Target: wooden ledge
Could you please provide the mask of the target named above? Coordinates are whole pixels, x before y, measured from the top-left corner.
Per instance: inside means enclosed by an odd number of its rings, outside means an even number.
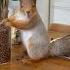
[[[70,25],[58,24],[52,23],[54,24],[50,24],[49,26],[49,30],[52,31],[63,32],[70,33]]]

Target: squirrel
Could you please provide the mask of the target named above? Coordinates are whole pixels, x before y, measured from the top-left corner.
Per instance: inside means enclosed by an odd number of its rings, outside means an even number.
[[[49,56],[55,56],[59,57],[63,56],[61,57],[68,55],[70,55],[70,35],[68,35],[62,38],[58,39],[54,40],[56,41],[52,40],[53,41],[49,42],[48,31],[45,27],[42,20],[39,15],[36,7],[36,0],[22,0],[22,5],[21,3],[22,8],[21,8],[17,11],[13,14],[15,15],[13,15],[8,18],[7,17],[7,21],[8,21],[10,26],[13,26],[21,30],[21,35],[22,43],[24,44],[28,54],[31,59],[36,60],[37,60],[48,57]]]
[[[64,36],[59,38],[53,39],[50,43],[49,48],[50,46],[50,55],[53,56],[61,57],[64,58],[62,57],[66,58],[70,59],[70,38],[70,34],[68,34]],[[68,57],[69,57],[69,58],[68,58]]]
[[[46,29],[41,18],[40,17],[36,8],[36,3],[35,5],[36,1],[37,0],[23,0],[22,3],[22,9],[21,7],[18,11],[17,9],[14,14],[8,18],[7,17],[7,21],[10,23],[8,23],[9,25],[17,28],[21,30],[21,35],[22,43],[24,43],[24,45],[30,58],[34,60],[38,60],[43,58],[48,57],[48,53],[49,53],[48,49],[49,45],[48,47],[49,43],[48,34],[48,30],[46,30]]]

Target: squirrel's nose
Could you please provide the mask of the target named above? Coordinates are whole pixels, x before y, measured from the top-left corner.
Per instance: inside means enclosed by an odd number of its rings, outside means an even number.
[[[26,11],[26,12],[29,17],[30,12],[31,11]]]

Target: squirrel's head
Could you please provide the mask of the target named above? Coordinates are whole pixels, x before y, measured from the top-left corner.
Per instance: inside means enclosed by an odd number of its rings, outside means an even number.
[[[20,0],[20,2],[21,8],[22,8],[26,11],[28,12],[29,11],[34,8],[36,8],[36,0]]]
[[[16,10],[14,14],[8,18],[8,22],[10,22],[11,26],[13,26],[20,29],[27,29],[33,26],[34,24],[35,26],[36,18],[36,12],[37,14],[36,9],[36,0],[20,0],[21,6],[21,8],[17,10]]]

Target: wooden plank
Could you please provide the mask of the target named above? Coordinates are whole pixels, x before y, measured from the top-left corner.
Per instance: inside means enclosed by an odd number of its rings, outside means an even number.
[[[70,33],[70,25],[58,24],[59,23],[56,24],[55,22],[54,24],[50,24],[49,26],[49,30],[53,31],[62,32]]]

